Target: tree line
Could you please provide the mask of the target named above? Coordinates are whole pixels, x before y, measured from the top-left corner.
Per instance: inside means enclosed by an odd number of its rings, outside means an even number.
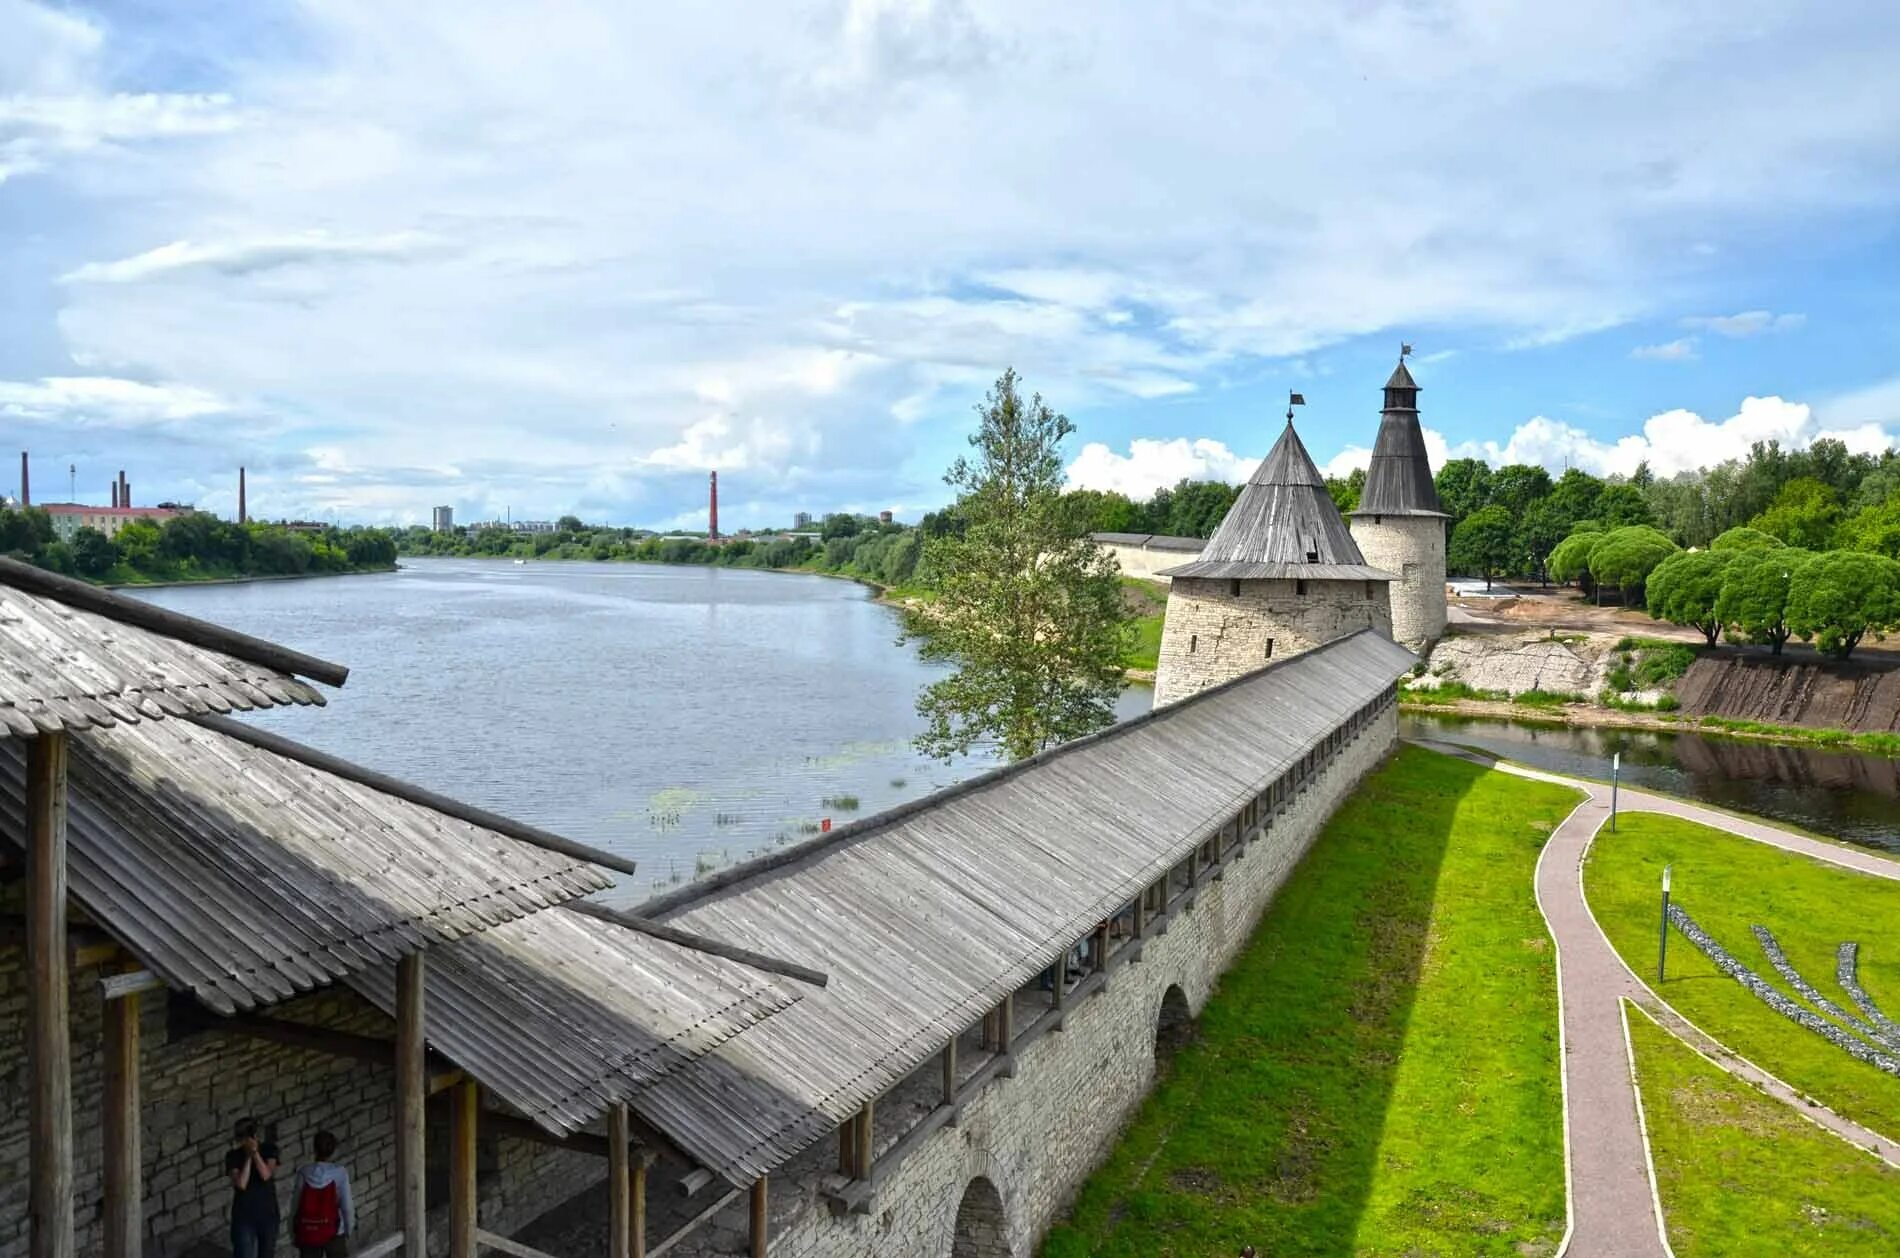
[[[391,568],[397,562],[397,539],[387,530],[368,528],[293,529],[280,524],[253,522],[240,524],[206,513],[188,512],[160,522],[146,519],[129,520],[112,538],[91,527],[78,528],[70,541],[59,539],[50,516],[43,509],[0,507],[0,552],[66,575],[114,584],[345,572]]]

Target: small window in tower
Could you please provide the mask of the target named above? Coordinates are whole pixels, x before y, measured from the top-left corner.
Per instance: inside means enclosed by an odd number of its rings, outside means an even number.
[[[1307,593],[1307,582],[1303,579],[1296,579],[1295,583],[1296,587],[1295,591],[1297,596],[1305,596]]]
[[[1319,555],[1317,550],[1309,549],[1306,554],[1306,563],[1319,563]]]
[[[1368,580],[1365,583],[1365,597],[1370,600],[1375,598],[1374,585],[1374,581]]]
[[[1241,583],[1239,579],[1230,580],[1230,597],[1239,597],[1241,593]]]
[[[1265,640],[1265,649],[1264,658],[1271,659],[1273,654],[1274,639],[1270,638]]]
[[[1198,635],[1190,635],[1190,654],[1194,653],[1197,649]]]

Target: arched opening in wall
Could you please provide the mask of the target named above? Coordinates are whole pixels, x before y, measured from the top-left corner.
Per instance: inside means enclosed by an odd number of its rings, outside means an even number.
[[[951,1258],[1014,1258],[1009,1244],[1007,1221],[1000,1193],[989,1178],[978,1176],[966,1186],[956,1217]]]
[[[1158,1070],[1164,1071],[1171,1065],[1174,1055],[1193,1038],[1195,1029],[1192,1014],[1183,989],[1178,985],[1170,985],[1163,994],[1156,1026],[1155,1053]]]

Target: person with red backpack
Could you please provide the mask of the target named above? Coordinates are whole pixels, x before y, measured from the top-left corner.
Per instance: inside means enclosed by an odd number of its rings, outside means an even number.
[[[354,1229],[354,1210],[347,1170],[334,1160],[338,1144],[337,1138],[329,1131],[319,1131],[312,1140],[317,1162],[301,1167],[293,1181],[291,1228],[292,1239],[300,1258],[345,1258],[348,1254],[348,1237]]]

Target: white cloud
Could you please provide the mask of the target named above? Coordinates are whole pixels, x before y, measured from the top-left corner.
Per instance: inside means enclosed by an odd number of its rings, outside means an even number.
[[[1684,326],[1709,331],[1729,338],[1744,338],[1771,332],[1792,331],[1805,323],[1805,315],[1793,313],[1774,314],[1765,310],[1753,310],[1726,316],[1691,317],[1683,321]]]
[[[157,385],[110,377],[48,377],[35,382],[0,381],[0,414],[19,420],[51,420],[78,427],[133,427],[174,423],[229,412],[235,408],[209,390],[180,385]]]
[[[200,244],[181,240],[115,261],[86,263],[61,278],[66,282],[132,283],[199,269],[236,278],[288,266],[339,261],[395,261],[442,249],[444,243],[424,233],[402,232],[363,238],[336,238],[320,230],[298,235]]]
[[[1640,360],[1663,361],[1690,361],[1697,358],[1695,338],[1681,338],[1662,344],[1638,347],[1632,350],[1630,356]]]
[[[1219,480],[1238,484],[1246,479],[1264,456],[1239,456],[1220,441],[1209,439],[1163,439],[1135,438],[1124,455],[1099,442],[1086,443],[1065,470],[1065,487],[1120,492],[1134,499],[1145,499],[1162,486],[1171,486],[1182,479]]]

